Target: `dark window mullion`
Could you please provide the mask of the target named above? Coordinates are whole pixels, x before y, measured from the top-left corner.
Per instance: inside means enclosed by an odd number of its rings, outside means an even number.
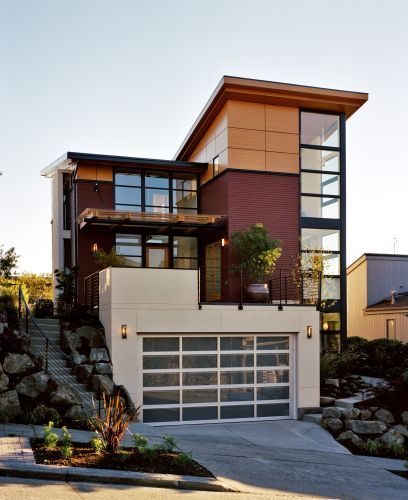
[[[337,152],[341,152],[341,148],[340,147],[324,146],[316,145],[304,144],[300,144],[300,148],[303,149],[307,149],[320,150]]]
[[[341,195],[321,194],[311,193],[302,192],[301,195],[302,196],[306,196],[320,198],[329,198],[340,199],[341,197]]]
[[[145,174],[143,171],[143,173],[141,176],[141,207],[143,213],[145,210]],[[143,267],[145,267],[145,264],[143,264]]]
[[[169,191],[169,213],[173,213],[173,174],[174,173],[170,172],[169,177],[169,187],[168,185]],[[173,267],[172,262],[172,257],[170,257],[171,265],[170,264],[171,269]],[[172,238],[171,236],[171,240],[172,242]]]

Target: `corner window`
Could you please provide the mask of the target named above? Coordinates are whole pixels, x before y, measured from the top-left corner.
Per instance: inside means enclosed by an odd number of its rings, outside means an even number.
[[[212,163],[213,169],[213,177],[217,176],[219,173],[219,156],[217,156],[213,159]]]
[[[340,140],[339,129],[339,115],[324,114],[311,112],[302,112],[301,117],[301,143],[304,144],[316,146],[331,147],[339,147]]]

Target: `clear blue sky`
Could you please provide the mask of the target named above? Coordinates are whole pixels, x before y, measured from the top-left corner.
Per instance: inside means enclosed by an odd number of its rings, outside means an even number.
[[[188,130],[223,74],[368,92],[371,100],[348,122],[347,137],[348,264],[364,252],[393,252],[393,236],[398,237],[397,252],[408,254],[407,212],[408,162],[406,153],[408,104],[408,2],[404,0],[245,0],[0,0],[0,169],[4,172],[0,180],[0,240],[6,247],[14,245],[20,255],[20,271],[51,272],[50,181],[40,177],[40,170],[67,150],[171,159]]]

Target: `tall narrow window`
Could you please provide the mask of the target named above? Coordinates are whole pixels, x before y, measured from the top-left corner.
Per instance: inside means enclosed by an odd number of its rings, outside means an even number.
[[[219,156],[216,156],[213,160],[213,177],[217,176],[219,173]]]
[[[389,340],[396,340],[396,330],[395,319],[390,319],[386,320],[386,325],[387,329],[386,333],[388,341]]]

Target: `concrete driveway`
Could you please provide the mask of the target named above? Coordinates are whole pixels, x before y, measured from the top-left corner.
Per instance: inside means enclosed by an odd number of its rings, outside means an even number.
[[[223,424],[188,425],[152,427],[145,424],[133,424],[131,430],[151,437],[152,442],[167,434],[175,437],[182,450],[193,452],[193,457],[221,480],[242,492],[293,498],[297,496],[308,495],[331,498],[359,499],[408,499],[408,481],[387,471],[387,469],[404,470],[404,461],[352,456],[345,448],[335,441],[329,433],[316,424],[305,422],[289,421],[277,421]]]

